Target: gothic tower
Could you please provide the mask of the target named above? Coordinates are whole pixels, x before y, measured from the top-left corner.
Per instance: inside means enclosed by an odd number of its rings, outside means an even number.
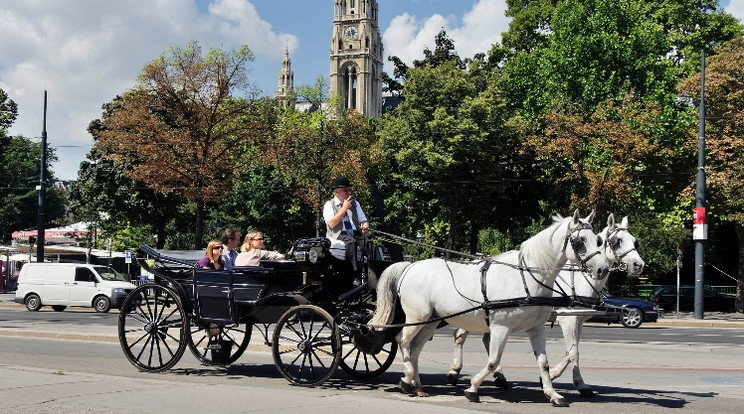
[[[382,84],[381,80],[383,48],[378,25],[378,0],[334,0],[334,16],[330,55],[331,64],[330,77],[330,95],[342,97],[342,108],[354,109],[365,116],[380,117],[382,108]]]
[[[288,48],[285,47],[285,52],[281,70],[278,76],[278,88],[274,96],[279,102],[281,106],[289,106],[293,108],[295,107],[296,97],[293,87],[293,73],[291,69],[291,61],[289,57]]]

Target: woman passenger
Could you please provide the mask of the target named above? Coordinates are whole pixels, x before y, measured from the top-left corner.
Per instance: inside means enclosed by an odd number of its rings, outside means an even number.
[[[241,253],[236,257],[235,266],[259,266],[262,259],[284,259],[284,255],[276,251],[263,250],[264,242],[263,232],[251,232],[245,235],[244,243],[241,247]]]
[[[198,262],[198,267],[202,269],[224,270],[224,261],[222,257],[222,253],[223,247],[221,242],[217,240],[213,240],[208,243],[207,248],[205,252],[205,256]]]

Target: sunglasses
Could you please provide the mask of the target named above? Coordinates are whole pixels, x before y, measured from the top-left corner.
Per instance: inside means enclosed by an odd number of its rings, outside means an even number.
[[[214,249],[212,250],[217,249],[222,250],[223,248],[223,246],[216,246],[212,248]]]
[[[250,240],[257,240],[262,241],[265,239],[263,238],[254,238]]]

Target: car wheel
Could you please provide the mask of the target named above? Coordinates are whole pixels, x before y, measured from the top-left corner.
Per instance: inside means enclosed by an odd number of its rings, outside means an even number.
[[[96,312],[103,313],[105,313],[109,311],[111,306],[109,298],[105,296],[100,296],[96,298],[95,297],[93,304],[94,309],[95,308]]]
[[[61,312],[65,310],[67,306],[61,305],[52,305],[52,309],[57,312]]]
[[[639,308],[633,307],[628,307],[621,320],[622,325],[628,328],[637,328],[642,325],[643,319],[643,312]]]
[[[39,296],[35,294],[30,294],[26,299],[26,303],[25,301],[26,308],[30,311],[38,311],[42,306],[42,304]]]

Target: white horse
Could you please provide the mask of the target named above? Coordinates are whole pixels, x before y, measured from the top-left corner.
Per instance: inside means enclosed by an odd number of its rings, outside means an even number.
[[[527,332],[536,356],[544,393],[554,406],[567,406],[565,399],[555,391],[550,380],[546,350],[545,323],[550,315],[553,291],[552,287],[558,273],[567,261],[581,264],[597,277],[604,277],[609,271],[608,261],[601,251],[602,242],[591,229],[594,212],[582,220],[577,210],[571,218],[556,217],[551,226],[524,242],[519,252],[508,252],[481,263],[461,263],[438,259],[429,259],[410,264],[402,263],[394,264],[384,271],[378,283],[376,311],[369,325],[379,328],[393,320],[396,297],[405,315],[405,325],[396,336],[404,363],[404,376],[400,381],[401,391],[421,396],[427,396],[420,381],[418,359],[425,343],[430,339],[442,317],[451,325],[473,332],[490,332],[488,364],[471,379],[471,386],[464,392],[469,401],[479,401],[477,390],[482,382],[498,365],[510,332]]]
[[[614,214],[609,214],[607,225],[598,235],[604,240],[603,246],[604,252],[613,269],[627,270],[631,276],[637,276],[641,274],[645,265],[637,250],[638,246],[637,239],[628,231],[628,216],[624,217],[618,226],[615,221]],[[558,309],[558,315],[556,319],[560,326],[565,340],[567,352],[563,359],[550,370],[550,377],[552,381],[561,375],[570,363],[573,363],[573,381],[574,385],[583,397],[591,397],[595,394],[584,381],[581,375],[579,365],[579,351],[578,344],[580,340],[583,324],[592,316],[587,314],[582,315],[563,313]],[[607,278],[599,278],[574,270],[564,270],[559,273],[556,283],[557,288],[554,296],[569,294],[579,298],[579,302],[583,301],[588,305],[596,305],[599,300],[600,293],[607,282]],[[462,366],[463,344],[469,332],[459,329],[455,333],[455,347],[453,363],[447,375],[452,385],[456,384]],[[508,384],[499,365],[494,373],[495,385],[507,389]],[[484,344],[488,338],[484,335]]]

